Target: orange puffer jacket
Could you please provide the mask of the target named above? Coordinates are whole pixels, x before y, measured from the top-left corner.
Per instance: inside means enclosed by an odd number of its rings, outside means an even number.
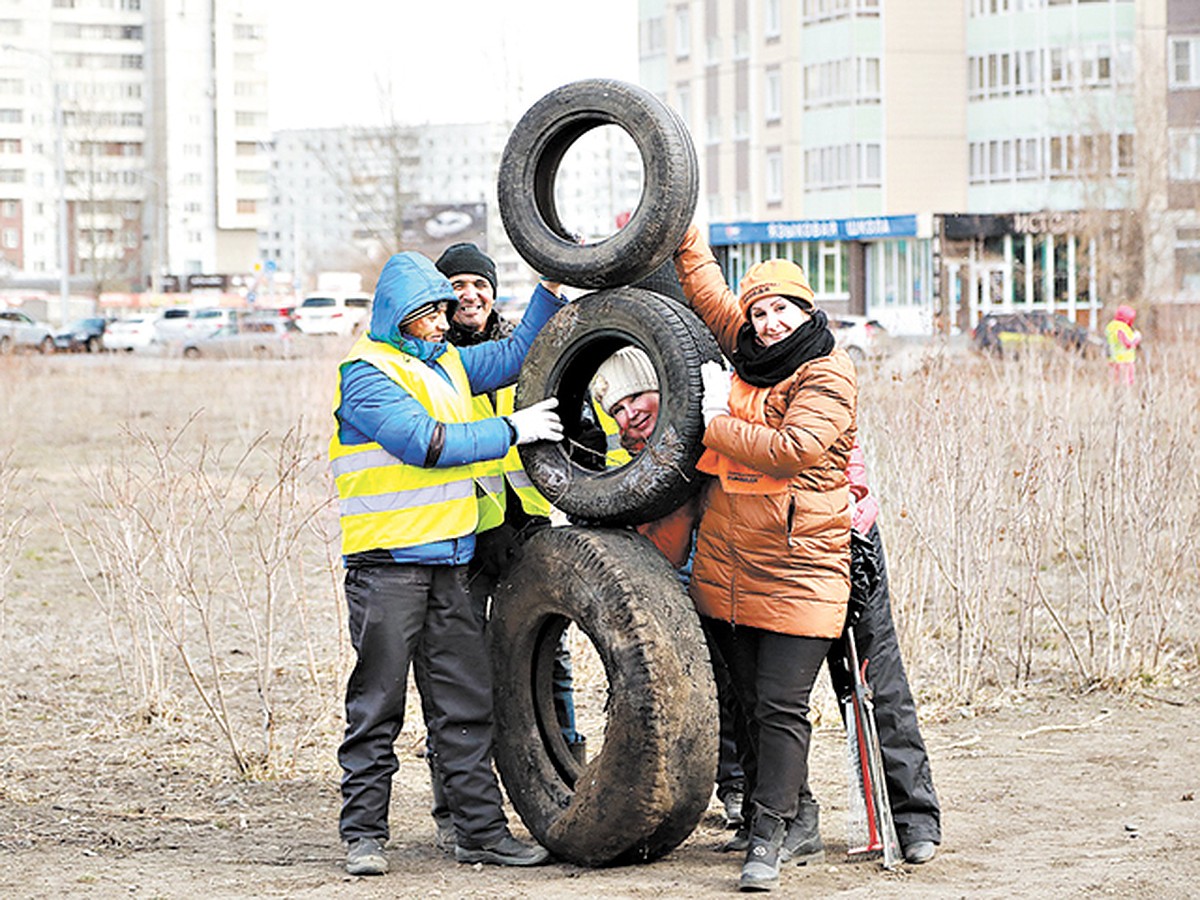
[[[788,483],[785,491],[774,493],[728,493],[715,478],[705,492],[691,584],[692,599],[702,615],[791,635],[836,639],[842,633],[849,593],[849,556],[851,513],[846,467],[856,436],[857,383],[853,362],[838,348],[829,355],[805,363],[766,393],[764,426],[730,416],[716,417],[705,432],[705,445],[728,458]],[[729,290],[710,250],[693,227],[676,255],[676,270],[691,306],[713,331],[727,357],[733,353],[737,331],[746,321],[735,295]]]

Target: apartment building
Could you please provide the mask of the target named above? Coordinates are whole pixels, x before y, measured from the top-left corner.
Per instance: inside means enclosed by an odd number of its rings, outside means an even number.
[[[538,278],[511,245],[498,211],[497,184],[502,154],[513,124],[492,122],[280,131],[275,135],[267,224],[260,236],[261,257],[299,289],[311,288],[321,270],[359,271],[369,284],[390,253],[413,249],[435,258],[449,244],[464,240],[477,243],[496,260],[500,298],[519,304],[530,296]],[[584,135],[564,158],[555,186],[561,221],[584,239],[595,239],[616,231],[618,217],[633,210],[641,191],[641,160],[631,139],[619,127],[607,126]]]
[[[644,0],[640,5],[641,79],[685,116],[697,145],[703,184],[700,214],[709,223],[709,238],[732,281],[759,259],[783,255],[804,265],[822,301],[833,309],[869,313],[900,333],[927,333],[935,328],[969,329],[988,310],[1049,309],[1095,327],[1104,307],[1131,299],[1200,296],[1187,275],[1197,249],[1194,202],[1184,202],[1196,130],[1193,40],[1200,11],[1185,0],[967,0],[934,4],[910,0]],[[1179,222],[1172,231],[1158,214],[1169,211]],[[1167,78],[1168,48],[1175,66]]]
[[[92,293],[185,283],[188,277],[249,270],[255,259],[258,226],[265,212],[268,143],[264,11],[262,0],[212,0],[201,5],[169,0],[0,0],[0,263],[8,281],[31,283],[61,278],[64,268],[74,288]]]

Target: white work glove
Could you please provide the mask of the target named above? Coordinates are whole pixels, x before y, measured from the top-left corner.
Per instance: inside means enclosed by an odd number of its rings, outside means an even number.
[[[701,406],[704,423],[706,428],[716,416],[730,415],[729,402],[732,373],[724,369],[720,363],[713,361],[707,361],[702,364],[700,369],[703,389]]]
[[[558,404],[558,397],[550,397],[523,409],[515,411],[506,417],[516,432],[516,445],[523,445],[538,441],[560,441],[563,437],[563,427],[559,416],[554,410]]]

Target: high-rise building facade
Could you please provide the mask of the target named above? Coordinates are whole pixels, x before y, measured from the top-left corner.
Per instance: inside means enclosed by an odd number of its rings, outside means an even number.
[[[1186,203],[1196,151],[1197,4],[1182,0],[776,0],[642,0],[640,7],[641,81],[678,109],[692,130],[702,170],[700,215],[709,223],[709,237],[731,280],[761,258],[783,255],[803,264],[823,301],[834,309],[869,313],[897,331],[920,333],[939,327],[969,329],[987,310],[1048,309],[1096,326],[1104,306],[1133,299],[1200,298],[1191,270],[1199,247],[1195,197]]]
[[[0,262],[8,280],[60,279],[64,265],[73,285],[88,293],[185,283],[189,276],[249,271],[256,257],[257,232],[265,212],[268,146],[264,8],[261,0],[211,0],[199,4],[173,0],[11,0],[0,4]]]
[[[467,239],[486,249],[496,262],[500,296],[520,303],[531,295],[537,276],[513,248],[499,215],[497,182],[503,151],[512,126],[504,121],[281,131],[275,135],[267,223],[259,238],[262,258],[298,290],[311,289],[322,271],[345,270],[359,272],[368,284],[392,252],[411,249],[436,257],[446,245]],[[619,217],[634,210],[642,184],[641,162],[632,139],[616,126],[604,126],[582,136],[564,157],[555,182],[555,202],[563,225],[584,240],[598,239],[617,230]]]

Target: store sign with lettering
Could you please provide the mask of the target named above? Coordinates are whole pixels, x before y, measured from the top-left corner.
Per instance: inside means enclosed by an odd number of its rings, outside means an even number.
[[[886,216],[843,219],[824,219],[716,224],[709,226],[709,243],[713,246],[755,243],[848,240],[871,240],[917,236],[917,216]]]

